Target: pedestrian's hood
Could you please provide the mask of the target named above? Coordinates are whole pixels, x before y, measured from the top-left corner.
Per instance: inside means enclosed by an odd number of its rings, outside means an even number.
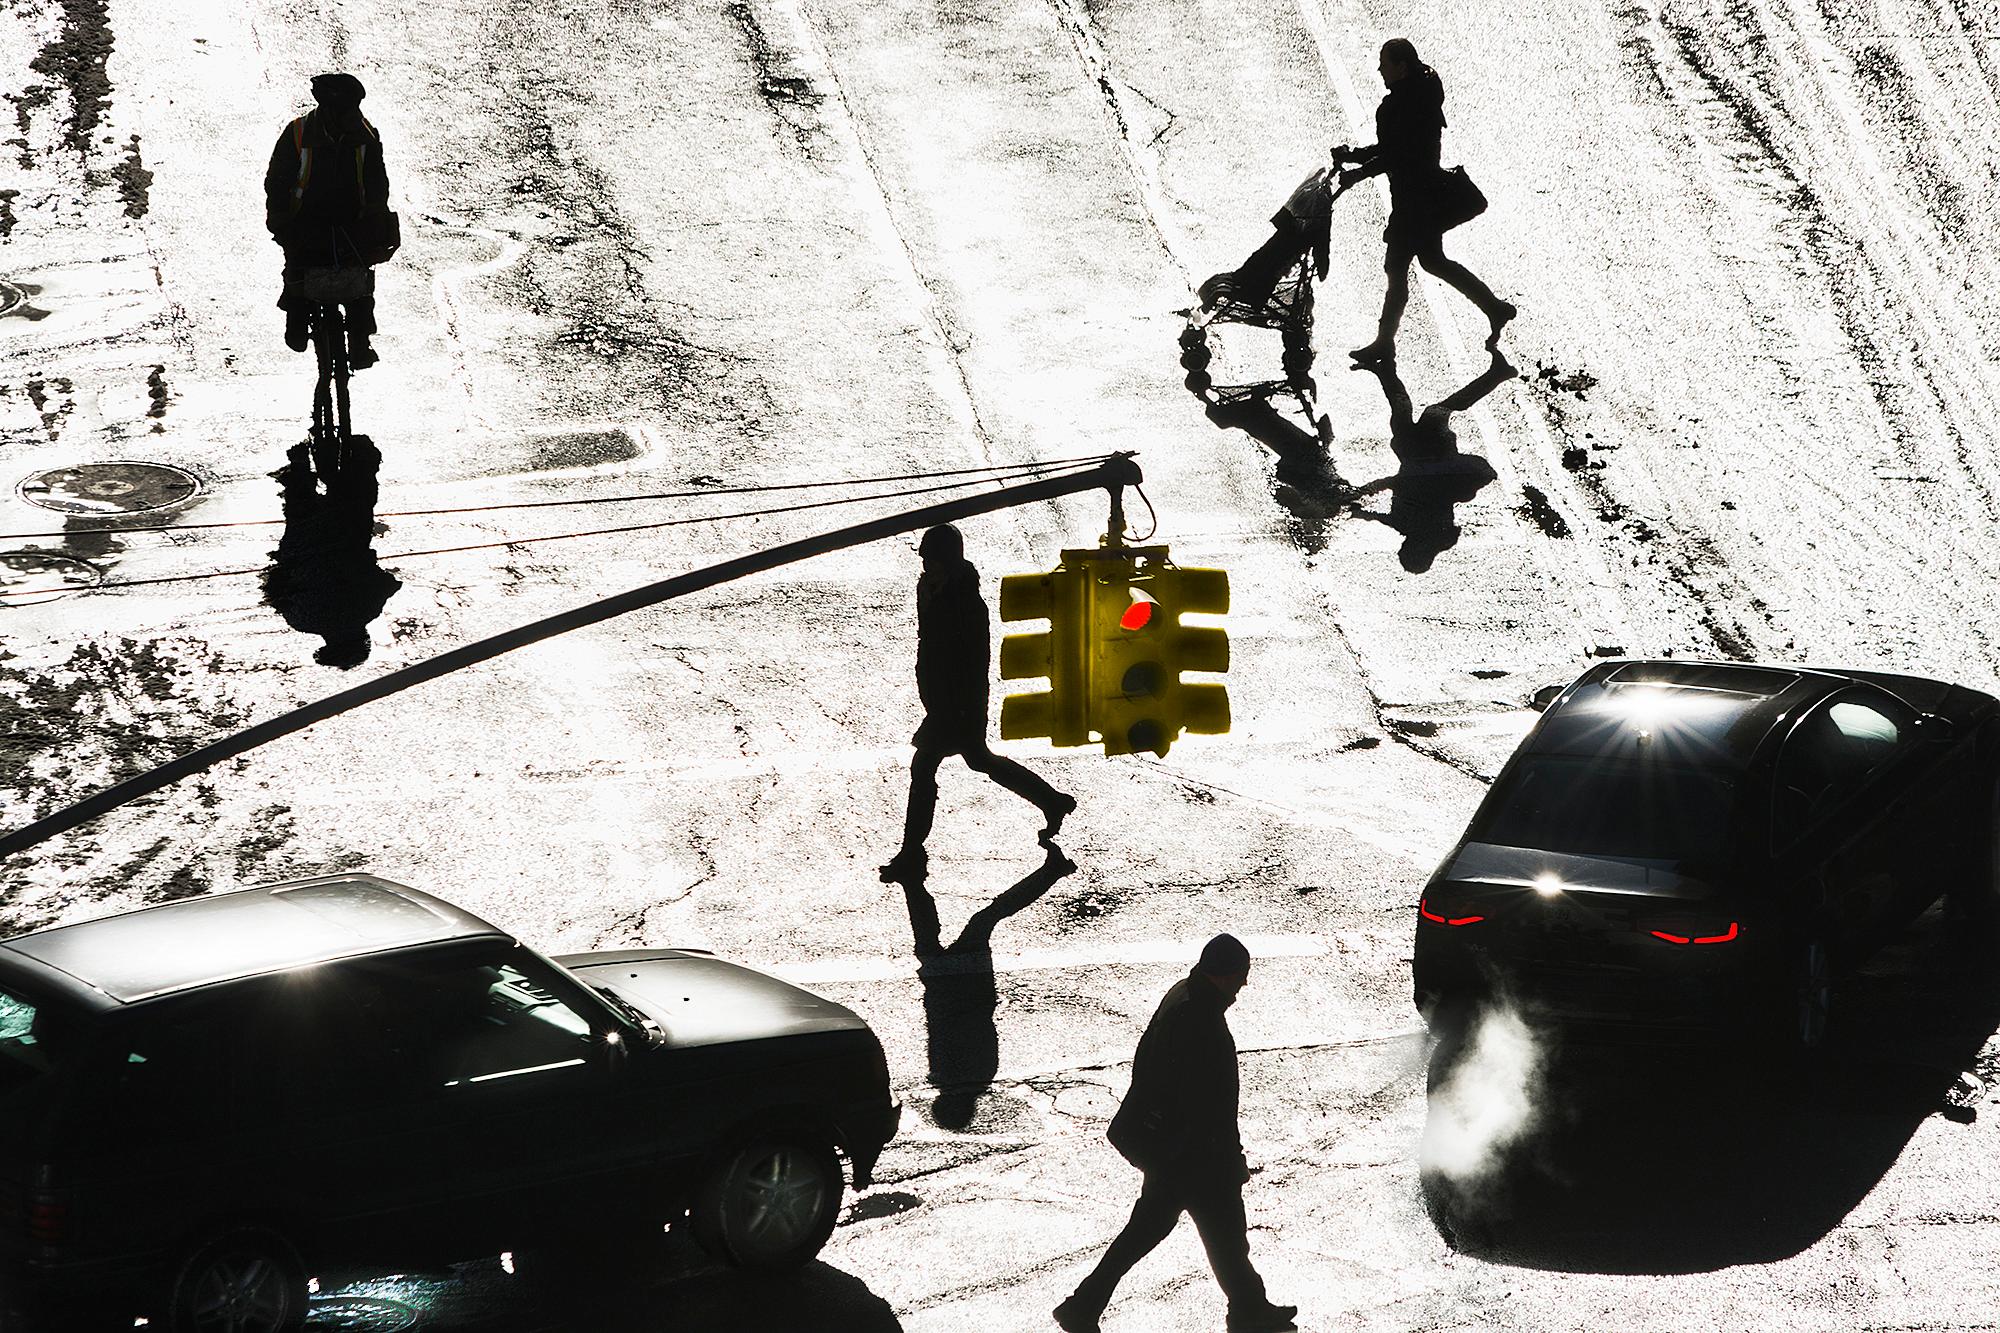
[[[675,1047],[701,1046],[839,1030],[867,1029],[864,1021],[848,1009],[774,977],[702,953],[677,950],[590,952],[556,960],[586,983],[614,990],[620,997],[652,1016],[664,1030],[667,1045]]]

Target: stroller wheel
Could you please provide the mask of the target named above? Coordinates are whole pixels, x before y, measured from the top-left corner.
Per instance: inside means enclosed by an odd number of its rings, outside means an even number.
[[[1191,371],[1204,370],[1212,360],[1212,350],[1205,343],[1187,346],[1181,354],[1180,363],[1183,368]]]
[[[1192,392],[1199,394],[1205,393],[1212,386],[1212,378],[1205,369],[1191,369],[1184,379],[1185,386]]]

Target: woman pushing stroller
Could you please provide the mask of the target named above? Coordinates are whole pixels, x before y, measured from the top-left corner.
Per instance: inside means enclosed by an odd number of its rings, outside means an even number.
[[[1340,173],[1341,189],[1378,174],[1388,174],[1392,205],[1384,235],[1387,283],[1376,339],[1349,353],[1358,364],[1377,364],[1394,360],[1395,338],[1408,298],[1408,274],[1412,258],[1461,293],[1485,314],[1491,326],[1486,348],[1496,348],[1503,326],[1518,314],[1516,306],[1500,298],[1472,272],[1443,253],[1443,232],[1475,215],[1485,203],[1461,172],[1446,172],[1440,165],[1441,130],[1445,127],[1442,81],[1434,70],[1422,62],[1410,40],[1398,37],[1383,44],[1378,69],[1388,91],[1376,110],[1377,143],[1364,148],[1335,150],[1335,160],[1357,164]]]

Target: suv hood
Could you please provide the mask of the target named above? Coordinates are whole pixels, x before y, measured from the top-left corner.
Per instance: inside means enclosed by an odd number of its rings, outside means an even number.
[[[840,1030],[866,1030],[866,1024],[851,1010],[766,974],[698,952],[677,950],[598,952],[564,956],[555,960],[590,985],[607,988],[654,1018],[663,1027],[668,1047],[693,1047]]]

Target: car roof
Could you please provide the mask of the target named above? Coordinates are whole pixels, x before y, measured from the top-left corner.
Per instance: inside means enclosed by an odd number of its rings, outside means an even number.
[[[1764,740],[1797,707],[1846,686],[1851,681],[1837,674],[1792,667],[1676,660],[1638,660],[1607,663],[1585,674],[1546,713],[1531,742],[1532,753],[1597,758],[1626,758],[1707,768],[1740,768],[1748,764]]]
[[[0,942],[0,958],[98,1008],[130,1004],[222,982],[328,962],[464,940],[486,939],[512,943],[511,936],[472,914],[418,890],[367,874],[339,874],[208,895],[39,931]]]

